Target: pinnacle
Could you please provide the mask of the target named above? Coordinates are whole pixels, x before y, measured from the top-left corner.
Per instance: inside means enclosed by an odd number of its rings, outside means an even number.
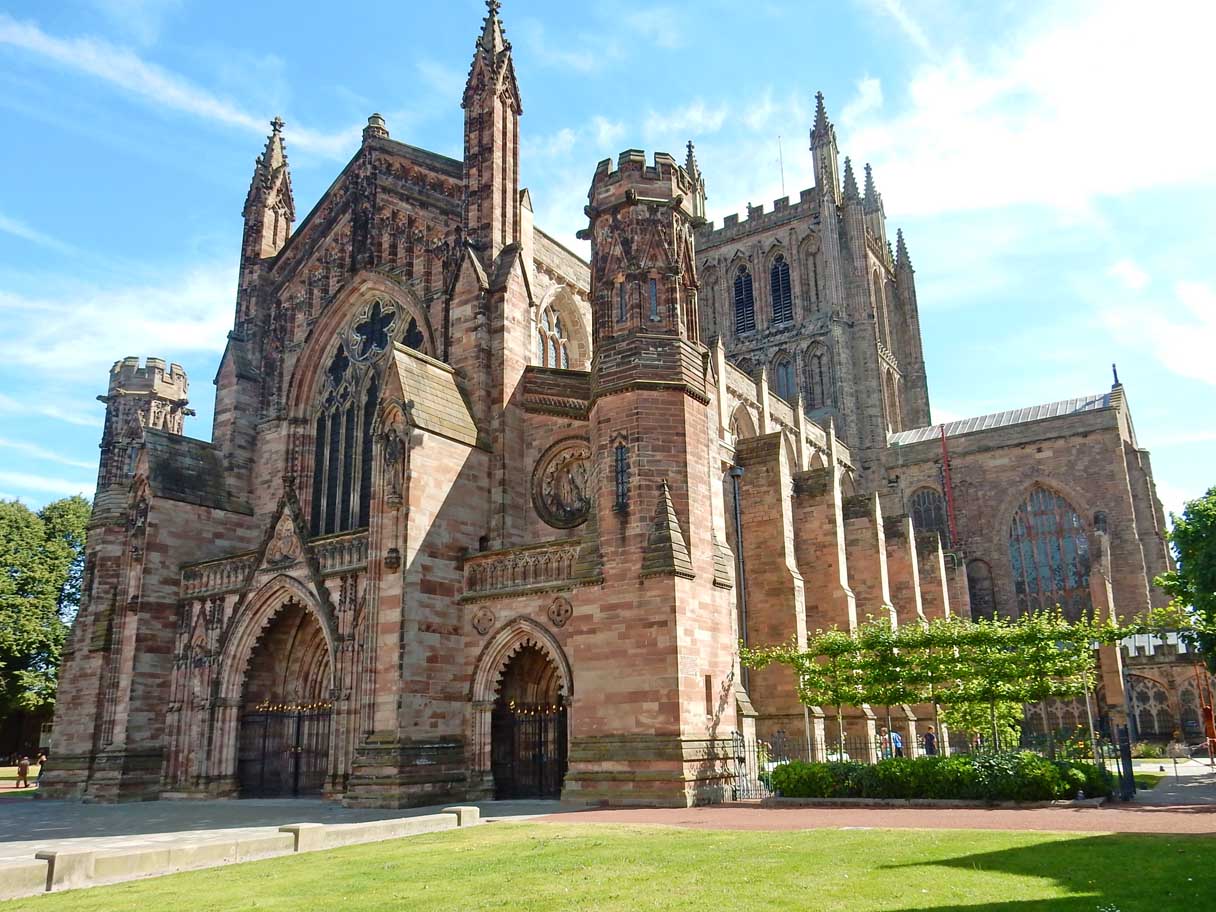
[[[844,162],[843,183],[843,197],[847,200],[856,200],[860,198],[857,184],[850,158],[846,157]]]
[[[823,145],[834,140],[834,130],[827,116],[823,93],[816,92],[816,109],[814,123],[811,133],[812,149],[818,148]]]
[[[905,240],[901,229],[897,229],[896,240],[896,249],[895,260],[897,268],[907,267],[911,268],[910,260]]]
[[[881,211],[882,206],[881,197],[876,188],[871,166],[868,162],[864,167],[865,176],[864,189],[864,194],[865,208],[867,212]]]
[[[699,168],[695,153],[695,145],[690,139],[687,143],[687,152],[685,166],[686,170],[692,178],[696,179],[699,174]]]
[[[692,578],[694,573],[687,547],[670,494],[668,483],[665,479],[661,483],[659,499],[656,508],[654,520],[643,555],[642,572],[643,576],[672,574]]]
[[[504,50],[510,49],[510,44],[505,37],[505,32],[498,15],[501,7],[499,0],[486,0],[487,11],[479,44],[483,49],[496,56]]]

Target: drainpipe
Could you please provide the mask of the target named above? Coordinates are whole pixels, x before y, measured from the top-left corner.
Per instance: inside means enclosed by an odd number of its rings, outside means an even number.
[[[738,610],[741,640],[744,647],[748,646],[746,580],[740,502],[740,479],[744,473],[743,466],[733,465],[729,470],[733,488],[734,524],[736,551],[736,583],[739,588]],[[743,688],[748,690],[749,680],[749,668],[742,667]]]

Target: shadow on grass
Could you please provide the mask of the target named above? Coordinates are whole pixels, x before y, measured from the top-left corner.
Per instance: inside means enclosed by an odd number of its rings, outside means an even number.
[[[942,885],[950,884],[950,869],[991,872],[1028,878],[1051,879],[1074,896],[1038,900],[908,906],[909,910],[930,908],[936,912],[1027,912],[1042,909],[1058,912],[1162,912],[1175,909],[1211,909],[1216,895],[1216,838],[1209,836],[1174,836],[1111,834],[1079,837],[1040,845],[969,854],[931,862],[883,866],[889,870],[932,867],[942,868]]]

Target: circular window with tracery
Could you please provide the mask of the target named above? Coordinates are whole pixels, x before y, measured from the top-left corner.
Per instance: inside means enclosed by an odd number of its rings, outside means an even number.
[[[538,514],[546,523],[557,528],[571,528],[586,522],[591,506],[591,495],[589,482],[591,461],[589,443],[581,440],[565,440],[554,444],[542,455],[535,468],[532,481],[533,502]]]
[[[350,353],[353,360],[363,361],[370,359],[389,348],[392,343],[398,317],[398,310],[392,302],[376,299],[363,308],[356,316],[350,327]]]

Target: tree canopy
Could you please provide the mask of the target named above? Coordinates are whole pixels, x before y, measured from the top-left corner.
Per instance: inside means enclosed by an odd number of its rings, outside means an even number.
[[[1174,550],[1177,569],[1158,577],[1157,583],[1171,597],[1174,608],[1195,613],[1194,637],[1203,651],[1210,671],[1216,672],[1216,487],[1212,487],[1202,497],[1186,502],[1182,516],[1172,515],[1173,525],[1169,538]]]
[[[16,710],[33,710],[54,702],[59,661],[67,631],[79,605],[83,568],[83,551],[90,504],[79,496],[52,502],[36,513],[18,501],[0,501],[0,564],[5,570],[0,576],[0,719]]]

